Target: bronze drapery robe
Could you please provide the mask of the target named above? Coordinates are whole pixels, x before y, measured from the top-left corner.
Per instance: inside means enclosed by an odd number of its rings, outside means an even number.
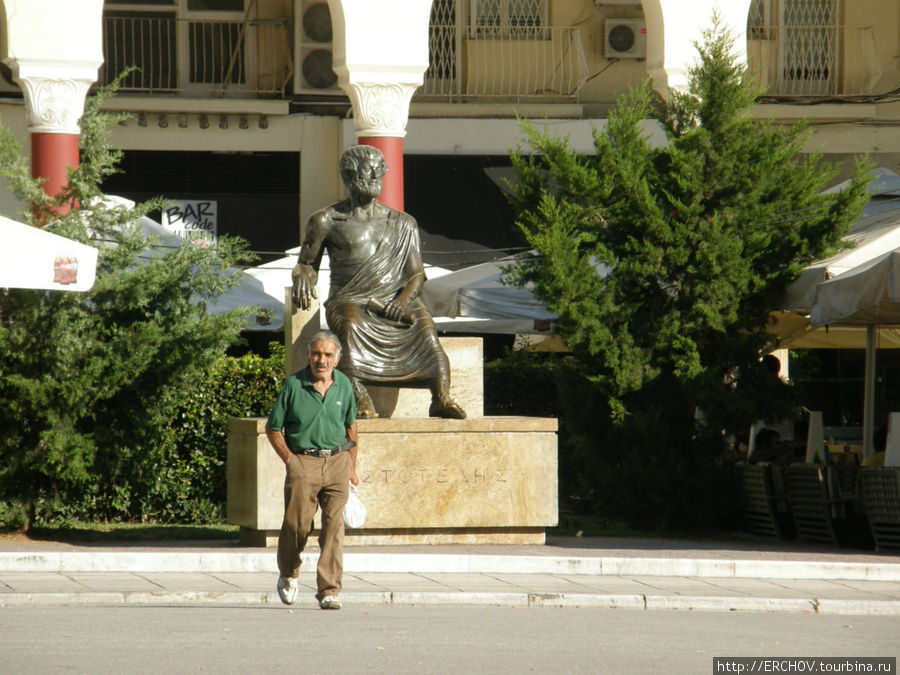
[[[415,318],[412,325],[392,321],[365,309],[369,300],[375,298],[383,303],[391,301],[411,280],[415,270],[423,271],[417,225],[413,218],[404,213],[391,210],[383,236],[374,254],[357,271],[332,261],[330,294],[325,306],[328,325],[341,339],[345,358],[340,359],[339,369],[352,378],[375,383],[384,382],[433,380],[449,373],[449,362],[439,343],[434,323],[428,311],[418,298],[411,300],[407,311]]]

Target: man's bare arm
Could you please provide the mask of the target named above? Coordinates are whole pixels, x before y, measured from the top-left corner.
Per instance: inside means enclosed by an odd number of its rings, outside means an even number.
[[[267,424],[265,429],[266,435],[271,445],[286,466],[294,455],[287,445],[282,431],[269,428]]]

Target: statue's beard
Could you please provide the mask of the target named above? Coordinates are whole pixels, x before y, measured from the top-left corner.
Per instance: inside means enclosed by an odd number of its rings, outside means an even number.
[[[371,181],[363,179],[358,179],[353,181],[353,187],[358,196],[359,197],[368,200],[375,199],[380,195],[382,187],[381,181]]]

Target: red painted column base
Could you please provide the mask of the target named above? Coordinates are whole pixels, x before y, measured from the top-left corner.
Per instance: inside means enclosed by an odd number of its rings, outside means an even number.
[[[382,192],[379,198],[380,202],[396,210],[403,211],[404,204],[403,149],[403,139],[399,137],[359,137],[357,141],[361,144],[370,145],[379,149],[384,156],[388,171],[383,180]]]
[[[32,177],[45,179],[43,186],[45,193],[52,197],[59,195],[68,183],[67,171],[69,167],[79,167],[79,134],[72,134],[32,132],[31,137],[31,157]],[[61,208],[63,212],[67,212],[72,206],[68,205]]]

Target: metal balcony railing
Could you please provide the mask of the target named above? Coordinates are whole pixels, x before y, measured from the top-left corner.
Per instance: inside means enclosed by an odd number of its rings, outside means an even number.
[[[122,92],[149,94],[201,94],[209,96],[234,95],[288,97],[293,74],[293,62],[288,20],[205,20],[178,18],[174,12],[145,12],[107,11],[104,17],[104,62],[98,82],[106,85],[127,67],[137,67],[122,81]],[[581,35],[577,28],[544,26],[521,28],[492,27],[490,31],[459,25],[431,25],[430,65],[417,98],[433,100],[484,99],[575,100],[588,72]]]
[[[107,12],[104,17],[103,30],[104,62],[99,74],[99,83],[107,84],[128,67],[137,67],[123,80],[121,91],[153,94],[173,94],[195,92],[210,95],[242,94],[284,97],[293,72],[288,20],[213,20],[179,19],[172,12]]]
[[[824,96],[842,93],[838,56],[844,36],[844,27],[832,25],[798,26],[785,25],[769,26],[748,26],[748,56],[751,66],[760,71],[764,84],[768,85],[770,94],[789,96]]]
[[[454,100],[461,98],[564,99],[575,100],[588,72],[580,31],[573,27],[541,27],[524,30],[497,28],[487,31],[452,25],[431,25],[430,30],[430,66],[425,75],[425,82],[417,98]]]

